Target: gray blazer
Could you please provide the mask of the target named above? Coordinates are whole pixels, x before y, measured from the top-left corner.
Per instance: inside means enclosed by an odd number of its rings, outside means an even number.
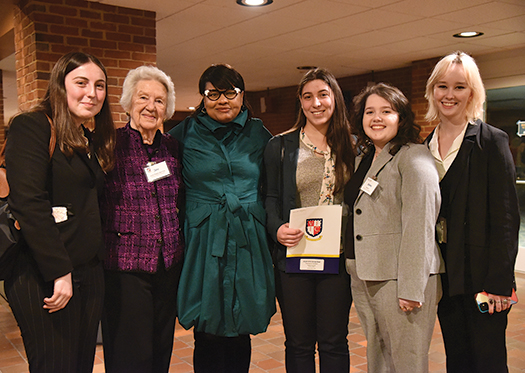
[[[444,272],[444,266],[435,237],[435,227],[441,203],[438,174],[432,156],[426,146],[419,144],[411,144],[403,146],[394,157],[389,153],[390,142],[384,148],[372,164],[365,178],[371,177],[379,183],[370,196],[361,190],[354,205],[354,223],[356,268],[358,277],[365,281],[374,281],[397,280],[398,298],[424,302],[424,291],[430,275]],[[356,169],[363,156],[356,158]]]

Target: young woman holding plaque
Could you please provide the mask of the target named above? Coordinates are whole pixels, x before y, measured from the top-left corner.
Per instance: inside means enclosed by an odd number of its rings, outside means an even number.
[[[340,254],[338,274],[302,273],[286,273],[286,249],[298,244],[304,234],[301,230],[290,228],[288,220],[292,209],[312,206],[342,204],[344,184],[351,176],[354,165],[354,148],[342,92],[334,76],[325,69],[317,68],[306,73],[300,83],[297,92],[299,106],[296,123],[291,130],[270,140],[265,151],[265,163],[267,176],[266,193],[267,228],[275,247],[273,251],[276,281],[276,291],[282,314],[285,336],[285,351],[286,369],[288,373],[315,373],[315,352],[318,345],[320,369],[322,373],[349,372],[349,354],[347,341],[349,313],[351,304],[350,279],[344,268],[344,254]]]

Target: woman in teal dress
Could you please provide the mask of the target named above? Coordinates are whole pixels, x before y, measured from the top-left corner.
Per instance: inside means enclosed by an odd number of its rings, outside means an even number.
[[[183,178],[186,186],[185,237],[186,245],[185,258],[178,293],[178,314],[180,324],[187,329],[194,327],[195,346],[194,351],[194,371],[198,373],[249,372],[251,349],[250,334],[257,334],[265,331],[275,310],[274,289],[272,262],[266,239],[265,221],[266,217],[260,193],[262,162],[265,145],[271,136],[260,120],[252,117],[244,92],[244,79],[230,65],[211,65],[202,75],[199,82],[199,90],[203,97],[195,112],[169,132],[183,144]]]

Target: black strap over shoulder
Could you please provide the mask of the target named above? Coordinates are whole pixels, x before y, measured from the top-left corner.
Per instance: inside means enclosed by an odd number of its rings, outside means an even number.
[[[281,146],[280,157],[279,184],[280,188],[279,191],[279,195],[281,198],[281,202],[279,206],[279,218],[283,220],[283,213],[284,191],[284,173],[283,171],[284,167],[285,149],[285,145],[284,136],[280,134],[280,144]]]

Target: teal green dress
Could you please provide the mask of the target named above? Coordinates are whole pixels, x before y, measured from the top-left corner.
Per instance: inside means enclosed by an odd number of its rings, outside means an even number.
[[[260,182],[264,149],[271,136],[259,119],[249,119],[245,110],[232,123],[224,124],[215,121],[205,114],[200,114],[196,119],[189,117],[169,132],[183,144],[183,177],[186,187],[186,205],[184,229],[185,237],[185,257],[178,292],[178,316],[180,324],[187,329],[194,327],[196,331],[222,336],[233,337],[243,334],[257,334],[265,331],[275,310],[275,289],[271,256],[267,245],[265,224],[266,216],[260,193]]]

